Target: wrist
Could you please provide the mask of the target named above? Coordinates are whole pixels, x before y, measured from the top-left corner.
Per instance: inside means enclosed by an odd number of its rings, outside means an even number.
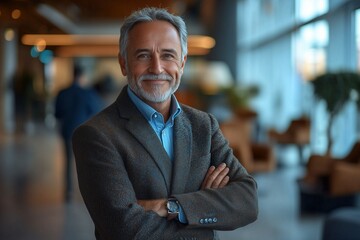
[[[167,214],[167,218],[168,220],[172,220],[178,218],[180,207],[180,205],[178,201],[174,198],[169,198],[166,203]]]

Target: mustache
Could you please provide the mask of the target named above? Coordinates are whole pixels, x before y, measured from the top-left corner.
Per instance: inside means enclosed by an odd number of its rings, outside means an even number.
[[[149,80],[163,80],[172,81],[173,79],[173,77],[167,74],[163,73],[161,74],[147,74],[141,75],[138,79],[138,81]]]

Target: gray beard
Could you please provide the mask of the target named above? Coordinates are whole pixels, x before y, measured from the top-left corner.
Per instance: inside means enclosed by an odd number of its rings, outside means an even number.
[[[179,86],[180,82],[173,86],[165,92],[163,94],[161,91],[161,86],[155,86],[154,85],[153,90],[151,93],[147,92],[137,84],[133,81],[129,79],[128,81],[129,83],[130,88],[141,98],[151,102],[160,103],[165,101],[169,99],[173,93],[175,93]],[[141,83],[142,82],[138,83],[141,84]]]

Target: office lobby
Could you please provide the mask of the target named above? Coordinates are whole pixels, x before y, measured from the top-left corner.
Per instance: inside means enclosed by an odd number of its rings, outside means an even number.
[[[64,1],[46,0],[3,0],[0,4],[0,240],[95,240],[94,225],[79,190],[75,161],[71,162],[72,194],[70,199],[64,199],[66,158],[58,121],[55,116],[55,103],[58,93],[70,85],[75,66],[82,66],[87,78],[87,86],[95,90],[103,100],[103,109],[113,102],[127,82],[121,71],[117,57],[119,49],[119,31],[123,19],[133,11],[146,6],[164,7],[184,18],[188,28],[188,56],[180,86],[175,95],[179,102],[212,114],[216,119],[235,156],[257,182],[258,216],[256,222],[231,231],[217,231],[221,240],[259,239],[284,240],[312,240],[359,239],[360,193],[360,59],[360,2],[356,0],[171,0],[102,1],[68,0]]]

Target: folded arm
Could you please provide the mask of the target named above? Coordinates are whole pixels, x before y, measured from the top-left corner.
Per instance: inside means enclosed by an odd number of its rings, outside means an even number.
[[[229,176],[227,175],[230,169],[226,167],[226,164],[220,164],[218,167],[212,166],[209,169],[203,181],[201,189],[208,189],[210,188],[215,189],[224,187],[229,181]],[[174,220],[175,218],[173,217],[169,218],[168,213],[166,206],[167,200],[169,199],[164,198],[163,199],[145,200],[138,200],[137,203],[143,207],[145,211],[152,211],[156,213],[161,217],[166,217],[168,221],[169,220]]]
[[[187,218],[189,227],[200,228],[205,228],[219,230],[232,230],[246,225],[256,220],[258,212],[257,187],[255,180],[247,172],[244,167],[240,164],[239,160],[235,158],[232,151],[220,130],[217,121],[210,115],[211,127],[211,147],[210,151],[211,161],[211,165],[216,166],[220,166],[225,163],[229,170],[227,174],[228,179],[226,185],[220,188],[209,188],[213,183],[203,183],[201,190],[192,192],[175,194],[174,197],[178,200],[184,211]]]
[[[85,203],[94,222],[97,233],[105,239],[174,239],[184,236],[198,237],[200,239],[212,239],[214,235],[213,229],[228,230],[243,226],[255,220],[257,215],[256,183],[235,158],[228,146],[223,140],[220,132],[217,127],[212,135],[211,160],[210,165],[215,166],[209,168],[203,180],[193,184],[194,187],[199,186],[199,190],[173,195],[179,202],[184,211],[188,222],[187,226],[176,221],[168,221],[166,217],[167,213],[164,202],[168,196],[166,192],[153,196],[159,196],[155,202],[142,202],[142,199],[137,199],[133,183],[130,179],[128,173],[128,167],[123,155],[119,151],[119,145],[114,145],[116,141],[112,141],[104,131],[93,126],[83,125],[74,132],[73,142],[78,174],[79,187]],[[126,137],[128,146],[132,147],[137,142],[128,142],[132,140]],[[155,191],[160,190],[153,186]],[[226,169],[222,164],[226,163]],[[120,135],[125,133],[116,133]]]
[[[212,230],[204,229],[187,229],[181,224],[175,221],[168,221],[165,217],[165,212],[159,209],[155,209],[158,214],[153,211],[146,211],[137,201],[135,191],[129,178],[123,161],[116,148],[102,132],[88,126],[82,126],[74,133],[73,142],[73,147],[75,155],[78,175],[79,187],[87,208],[94,223],[96,232],[104,239],[177,239],[184,236],[212,239],[214,234]],[[149,209],[146,204],[145,208]],[[164,206],[162,202],[160,205]]]

